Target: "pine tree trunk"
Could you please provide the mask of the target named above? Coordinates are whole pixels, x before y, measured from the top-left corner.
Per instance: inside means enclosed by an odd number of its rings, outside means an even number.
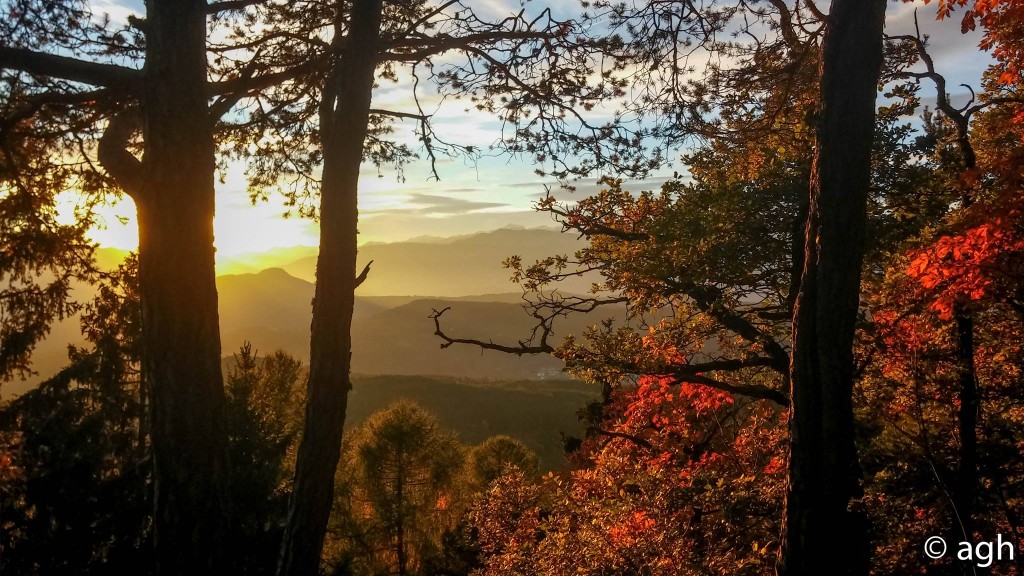
[[[398,576],[406,576],[407,572],[407,563],[405,533],[405,519],[404,484],[405,480],[403,472],[403,465],[400,456],[399,458],[397,476],[395,484],[396,490],[396,505],[397,509],[396,518],[396,552],[397,572]]]
[[[356,286],[357,226],[357,187],[375,74],[382,4],[381,0],[356,0],[352,5],[348,34],[343,43],[337,37],[334,46],[344,46],[340,60],[326,82],[320,116],[324,155],[321,190],[320,224],[321,234],[311,332],[310,372],[307,384],[307,405],[302,439],[297,456],[293,491],[278,570],[279,576],[312,576],[317,574],[333,497],[334,477],[339,458],[350,383],[351,349],[351,326]]]
[[[810,203],[805,242],[805,264],[794,313],[791,377],[790,463],[783,542],[777,574],[784,576],[819,576],[823,574],[867,574],[866,521],[863,514],[850,510],[852,500],[860,495],[859,472],[855,447],[852,404],[854,330],[858,312],[877,87],[882,61],[882,33],[885,5],[883,0],[833,0],[829,14],[823,46],[817,139],[810,186]]]
[[[155,541],[160,575],[213,574],[219,572],[222,546],[229,526],[227,442],[222,416],[224,400],[221,366],[213,239],[215,151],[206,95],[206,3],[201,0],[147,0],[146,82],[142,106],[145,153],[142,163],[143,192],[136,199],[139,222],[139,277],[142,306],[143,372],[149,380],[155,493]]]
[[[959,370],[959,398],[958,425],[960,441],[956,484],[954,490],[955,519],[954,537],[966,541],[973,541],[974,521],[974,511],[978,480],[977,431],[979,403],[974,356],[974,338],[973,320],[970,314],[957,306],[956,315],[957,351]]]
[[[958,393],[959,407],[958,414],[959,458],[953,494],[954,514],[953,541],[973,541],[975,506],[978,483],[978,447],[977,428],[980,415],[980,405],[975,361],[974,320],[970,311],[957,304],[954,308],[959,389]],[[969,137],[968,118],[961,115],[953,120],[958,126],[958,142],[966,170],[971,171],[976,168],[976,154]],[[962,203],[968,208],[974,201],[968,188],[963,192]],[[961,564],[964,573],[978,573],[979,569],[967,562]]]

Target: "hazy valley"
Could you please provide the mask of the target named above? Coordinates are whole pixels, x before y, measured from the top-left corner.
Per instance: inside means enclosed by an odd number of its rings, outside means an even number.
[[[513,343],[528,337],[534,320],[522,310],[522,293],[501,262],[515,253],[528,262],[554,254],[571,254],[583,245],[573,236],[542,229],[503,229],[457,238],[426,238],[405,242],[361,246],[360,263],[374,260],[368,281],[358,290],[353,328],[354,391],[350,403],[349,425],[359,425],[369,414],[400,398],[409,398],[435,413],[470,443],[501,433],[519,437],[538,453],[545,467],[556,467],[561,463],[560,433],[580,434],[575,412],[599,392],[567,379],[558,360],[546,355],[516,356],[462,345],[441,349],[430,312],[451,306],[444,318],[444,328],[451,335]],[[231,272],[217,276],[222,346],[226,367],[242,344],[249,341],[260,355],[280,349],[307,362],[315,270],[315,248],[297,247],[227,260],[220,268]],[[59,322],[34,354],[35,377],[9,383],[2,393],[9,398],[25,391],[66,365],[68,345],[82,343],[76,317]],[[572,317],[556,325],[556,340],[570,333],[581,333],[602,318],[625,313],[623,309],[606,309],[599,315]],[[114,267],[125,253],[103,248],[97,256],[101,266]],[[566,292],[585,293],[593,278],[566,281]],[[92,289],[81,286],[78,297],[86,300]]]

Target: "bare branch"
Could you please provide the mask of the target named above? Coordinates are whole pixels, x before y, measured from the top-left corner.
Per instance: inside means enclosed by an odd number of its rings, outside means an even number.
[[[25,73],[63,79],[69,81],[136,92],[142,89],[143,75],[141,70],[116,65],[85,61],[74,58],[43,53],[25,49],[0,46],[0,68],[20,71]]]
[[[699,286],[693,282],[668,280],[668,284],[693,300],[700,310],[715,320],[724,327],[751,343],[760,345],[773,361],[769,366],[781,374],[788,377],[789,369],[789,355],[779,342],[742,316],[722,305],[720,301],[721,297],[720,289],[710,286]]]
[[[820,10],[817,6],[813,0],[802,0],[802,2],[808,9],[819,21],[824,22],[827,20],[827,15]]]
[[[650,451],[654,451],[654,446],[647,440],[635,435],[616,431],[608,430],[595,426],[590,426],[587,431],[595,434],[612,438],[617,438],[626,440],[634,444]]]
[[[253,93],[296,78],[309,73],[326,70],[330,60],[326,55],[284,70],[254,76],[248,71],[244,74],[237,77],[209,84],[209,91],[211,96],[218,95],[222,96],[211,108],[211,117],[218,118],[229,111],[234,104]]]
[[[369,109],[370,114],[382,115],[406,119],[412,119],[420,121],[426,120],[431,117],[428,115],[380,109]]]
[[[356,277],[355,282],[355,287],[357,288],[365,282],[367,278],[370,271],[372,263],[375,261],[371,260],[364,267],[360,274]]]
[[[247,7],[266,3],[266,0],[221,0],[223,1],[209,3],[206,8],[207,14],[216,14],[228,11],[232,11],[241,10]]]
[[[662,374],[650,374],[654,376],[667,376],[674,379],[676,383],[686,383],[699,384],[730,393],[751,398],[767,400],[783,407],[789,406],[790,400],[788,394],[773,388],[761,385],[735,385],[698,374],[680,373],[672,371]]]
[[[428,12],[418,20],[409,25],[399,38],[405,38],[412,34],[432,18],[442,13],[448,8],[454,5],[459,4],[460,0],[449,0],[449,1]]]
[[[440,348],[445,349],[454,344],[463,344],[475,346],[485,350],[492,350],[521,356],[525,354],[551,354],[556,350],[546,342],[551,330],[550,325],[544,325],[542,336],[539,344],[535,345],[522,341],[518,342],[516,346],[510,346],[497,344],[492,341],[486,341],[474,339],[453,338],[444,333],[440,324],[440,317],[451,308],[447,307],[439,311],[434,309],[429,317],[434,320],[435,326],[434,334],[444,340]]]
[[[445,35],[392,42],[388,48],[381,56],[381,61],[419,62],[429,57],[456,50],[476,52],[480,46],[508,40],[518,40],[523,41],[548,39],[555,36],[551,32],[543,31],[495,31],[470,34],[456,37]]]
[[[786,43],[792,48],[797,48],[802,44],[796,33],[793,23],[792,13],[788,6],[784,0],[769,0],[772,5],[777,9],[780,16],[779,29]]]
[[[705,362],[691,363],[677,367],[674,372],[676,374],[698,374],[706,372],[719,371],[731,371],[751,367],[772,367],[775,362],[774,358],[764,357],[754,357],[743,359],[732,359],[712,360]]]

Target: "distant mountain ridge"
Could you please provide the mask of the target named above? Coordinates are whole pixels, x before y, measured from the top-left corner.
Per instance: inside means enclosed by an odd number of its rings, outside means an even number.
[[[547,229],[527,229],[506,228],[488,232],[458,237],[447,242],[400,242],[384,244],[369,244],[359,248],[359,265],[374,261],[367,281],[359,288],[359,295],[366,296],[413,295],[452,297],[515,291],[519,288],[510,281],[511,272],[502,266],[503,260],[514,255],[519,255],[526,264],[554,255],[572,255],[586,244],[574,235]],[[315,281],[316,255],[279,266],[291,275],[309,281]],[[592,274],[584,277],[568,279],[559,284],[562,291],[574,293],[587,293],[598,277]]]
[[[442,351],[429,314],[433,308],[453,307],[445,316],[445,327],[451,334],[514,343],[528,336],[534,320],[521,310],[522,296],[517,285],[508,282],[509,272],[501,267],[500,259],[518,253],[528,262],[553,254],[573,252],[583,246],[574,236],[543,229],[504,229],[459,237],[446,244],[406,242],[365,246],[360,251],[361,260],[375,259],[368,281],[358,289],[353,329],[353,370],[365,374],[433,375],[507,380],[550,378],[560,375],[561,362],[547,355],[518,357],[459,345]],[[304,269],[312,277],[315,264],[315,255],[287,266],[248,273],[222,275],[217,278],[223,355],[229,356],[246,340],[265,353],[280,348],[304,360],[308,355],[313,283],[286,271]],[[19,393],[60,369],[67,362],[67,345],[81,343],[77,317],[58,323],[34,354],[34,368],[40,375],[27,382],[11,382],[1,391],[5,397]],[[556,342],[569,332],[579,333],[606,316],[624,316],[624,309],[604,309],[590,317],[573,318],[557,327]],[[113,268],[128,252],[103,247],[97,255],[102,267]],[[586,292],[590,279],[560,287],[567,292]],[[87,300],[95,289],[84,285],[76,290],[81,300]],[[304,247],[276,250],[276,256],[301,253]]]
[[[480,301],[474,298],[357,297],[353,325],[353,371],[364,374],[423,375],[501,379],[544,379],[560,377],[562,363],[549,355],[525,355],[521,357],[464,345],[441,349],[442,342],[434,333],[435,328],[430,315],[433,310],[451,307],[444,317],[444,329],[451,335],[513,344],[528,337],[535,320],[522,310],[520,294],[489,295],[493,300]],[[255,274],[222,276],[217,280],[221,298],[221,338],[225,355],[235,350],[244,342],[250,342],[261,351],[283,350],[304,360],[308,356],[313,284],[290,276],[282,270],[274,269]],[[570,317],[557,324],[551,342],[555,343],[570,333],[578,334],[607,316],[625,317],[624,307],[602,309],[600,315]]]

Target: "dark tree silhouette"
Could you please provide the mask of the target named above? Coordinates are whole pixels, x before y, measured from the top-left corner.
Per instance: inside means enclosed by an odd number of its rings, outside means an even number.
[[[139,277],[142,306],[142,369],[151,385],[151,425],[154,460],[155,539],[160,573],[179,574],[211,571],[224,559],[220,551],[229,525],[227,450],[222,413],[224,404],[213,255],[214,142],[206,58],[207,16],[213,9],[202,1],[179,2],[155,0],[146,3],[146,20],[134,19],[125,30],[95,16],[86,4],[25,2],[12,5],[10,26],[17,29],[0,46],[0,64],[10,85],[6,126],[20,126],[33,116],[57,108],[76,122],[36,128],[44,131],[64,131],[78,145],[79,162],[91,168],[97,157],[114,185],[130,195],[136,204],[140,229]],[[142,159],[136,157],[135,133],[142,133]],[[60,154],[40,149],[38,163]],[[140,68],[111,63],[117,55]],[[107,121],[102,138],[96,138],[103,119]]]
[[[295,486],[279,569],[281,574],[312,574],[318,567],[335,469],[341,444],[349,382],[351,339],[350,330],[355,288],[368,276],[369,265],[356,275],[357,187],[361,162],[404,164],[413,151],[387,139],[391,120],[411,120],[436,177],[437,156],[463,154],[472,159],[481,152],[470,146],[446,142],[434,133],[431,118],[420,103],[419,74],[424,73],[443,94],[471,98],[477,107],[503,119],[509,129],[496,147],[511,153],[523,153],[551,161],[552,171],[562,176],[578,169],[569,158],[576,152],[584,165],[589,157],[616,158],[624,171],[643,171],[646,151],[633,140],[631,131],[619,122],[592,123],[577,111],[621,90],[615,82],[590,83],[587,75],[600,42],[584,37],[574,23],[556,20],[548,9],[529,19],[524,11],[492,22],[481,18],[458,1],[434,6],[422,1],[381,2],[361,1],[323,6],[295,6],[283,6],[264,18],[273,25],[266,35],[249,43],[264,59],[305,53],[308,73],[257,100],[244,121],[236,125],[240,153],[255,160],[250,172],[252,192],[257,195],[286,179],[289,202],[320,218],[321,236],[313,314],[307,417],[297,460]],[[370,108],[375,82],[395,79],[400,68],[414,77],[412,93],[416,111],[384,110]],[[459,60],[441,58],[460,53]],[[319,194],[319,206],[310,201]],[[320,179],[312,176],[320,168]]]
[[[882,35],[885,1],[834,0],[828,15],[822,49],[814,160],[810,179],[811,191],[804,252],[804,267],[793,313],[793,346],[790,381],[791,412],[789,474],[783,539],[778,574],[788,576],[828,573],[866,574],[868,569],[867,527],[864,512],[852,508],[861,493],[860,474],[854,442],[853,400],[854,362],[853,353],[854,331],[859,312],[861,270],[864,256],[877,88],[882,66]]]

